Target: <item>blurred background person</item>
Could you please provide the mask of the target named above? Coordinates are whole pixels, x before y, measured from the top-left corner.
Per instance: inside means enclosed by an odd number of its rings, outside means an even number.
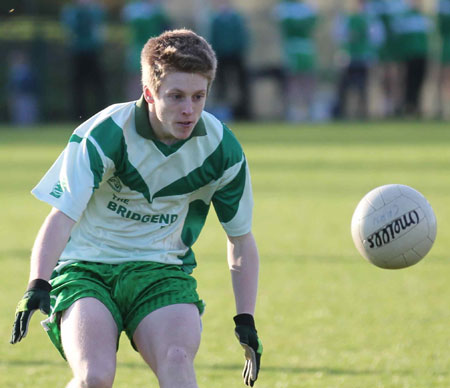
[[[440,67],[439,92],[439,114],[442,119],[449,120],[450,118],[450,0],[439,0],[437,10],[437,26],[440,37]]]
[[[140,55],[142,48],[149,38],[157,36],[163,32],[172,28],[172,22],[167,11],[164,8],[160,1],[156,0],[139,0],[135,1],[130,1],[122,8],[122,19],[126,24],[128,28],[128,48],[126,60],[127,81],[126,86],[126,97],[128,101],[137,99],[142,95],[140,60]]]
[[[422,113],[420,104],[422,91],[427,72],[428,64],[429,35],[432,29],[432,22],[424,13],[421,8],[421,0],[409,0],[410,8],[404,13],[398,17],[395,27],[399,38],[399,51],[404,61],[405,72],[404,103],[401,111],[408,116],[413,117],[420,117]]]
[[[61,17],[62,23],[68,34],[70,57],[70,61],[72,69],[73,106],[72,108],[76,120],[84,119],[106,106],[105,95],[105,89],[104,72],[100,60],[104,43],[104,31],[105,13],[102,7],[94,0],[77,0],[63,7]]]
[[[334,36],[340,46],[341,56],[339,61],[342,65],[341,75],[338,84],[336,96],[336,102],[334,110],[334,117],[340,119],[349,117],[349,93],[355,90],[356,94],[354,100],[356,107],[354,116],[360,119],[366,119],[368,116],[368,83],[369,69],[374,60],[374,45],[370,31],[371,25],[369,16],[365,11],[364,0],[354,0],[349,12],[346,12],[338,16]]]
[[[313,119],[313,109],[315,102],[316,78],[316,70],[317,52],[315,38],[318,16],[317,10],[311,5],[300,0],[281,0],[275,8],[275,14],[281,35],[283,55],[283,64],[286,80],[286,98],[285,102],[286,108],[286,119],[295,122],[309,120]]]
[[[376,77],[380,79],[381,93],[381,116],[387,118],[400,115],[403,102],[403,88],[404,70],[402,60],[400,53],[398,30],[396,26],[400,16],[409,10],[405,0],[367,0],[365,6],[367,12],[372,21],[375,21],[372,26],[381,26],[381,33],[378,33],[380,40],[377,52],[377,58],[378,62],[377,67],[378,73]]]
[[[214,7],[211,17],[209,40],[217,56],[218,64],[216,79],[214,87],[215,100],[217,113],[224,119],[232,119],[247,120],[251,118],[251,94],[249,88],[249,80],[246,62],[246,55],[248,51],[250,35],[245,16],[236,8],[232,4],[231,0],[215,0]]]
[[[6,91],[8,103],[10,122],[15,125],[21,126],[28,125],[33,125],[39,121],[38,85],[36,74],[32,65],[26,53],[22,51],[14,51],[10,56],[9,61],[8,76],[6,86]]]

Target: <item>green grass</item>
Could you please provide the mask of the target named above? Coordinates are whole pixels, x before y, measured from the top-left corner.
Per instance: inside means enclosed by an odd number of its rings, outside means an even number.
[[[261,374],[256,386],[260,388],[310,387],[331,388],[448,388],[450,384],[450,287],[450,263],[448,257],[450,233],[450,126],[444,123],[380,122],[306,126],[290,126],[283,123],[231,125],[244,146],[251,168],[255,200],[254,230],[261,256],[260,288],[256,318],[257,326],[264,345]],[[0,387],[62,387],[70,379],[70,370],[47,339],[39,324],[39,312],[33,317],[28,337],[16,347],[8,344],[15,305],[22,295],[27,281],[29,252],[38,229],[49,208],[32,197],[28,192],[44,173],[65,145],[71,129],[67,126],[16,130],[0,127],[0,205],[0,259],[2,274],[0,285],[0,333]],[[437,214],[438,232],[436,243],[425,260],[408,269],[393,271],[377,269],[359,256],[351,241],[350,224],[352,213],[361,197],[374,187],[389,183],[407,184],[422,192],[429,200]],[[195,363],[200,387],[242,387],[240,376],[244,356],[234,336],[232,319],[234,308],[225,254],[225,237],[212,212],[196,247],[199,266],[196,271],[200,294],[207,301],[202,344]],[[157,387],[155,379],[122,335],[115,387]]]

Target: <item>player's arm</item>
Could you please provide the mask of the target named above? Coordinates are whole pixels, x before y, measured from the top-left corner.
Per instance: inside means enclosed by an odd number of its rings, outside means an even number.
[[[41,227],[35,241],[32,252],[31,259],[29,284],[26,292],[17,307],[11,340],[12,344],[16,343],[26,336],[29,322],[33,313],[39,309],[46,314],[50,314],[50,296],[51,286],[49,282],[52,272],[61,254],[69,239],[72,228],[75,223],[72,219],[57,209],[53,208]]]
[[[36,238],[32,251],[30,269],[30,281],[37,279],[49,280],[58,260],[68,241],[75,221],[59,210],[55,208],[53,208],[41,227]]]
[[[251,232],[241,236],[234,237],[228,236],[227,257],[231,275],[237,314],[242,314],[244,313],[254,315],[256,300],[258,283],[259,269],[259,256],[255,240]]]
[[[252,232],[236,237],[228,236],[228,262],[231,274],[237,314],[234,318],[236,326],[235,333],[240,343],[244,349],[246,361],[243,372],[244,384],[253,386],[258,376],[262,351],[262,344],[258,337],[255,326],[254,317],[258,284],[259,268],[259,256],[256,243]]]

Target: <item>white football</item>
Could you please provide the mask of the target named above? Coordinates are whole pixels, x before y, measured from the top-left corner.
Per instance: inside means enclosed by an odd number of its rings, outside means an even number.
[[[436,238],[437,227],[435,214],[431,206],[425,197],[416,190],[408,186],[399,184],[390,184],[375,188],[364,196],[357,206],[352,217],[351,227],[352,237],[356,247],[362,256],[378,267],[389,269],[398,269],[408,267],[417,263],[429,252]]]

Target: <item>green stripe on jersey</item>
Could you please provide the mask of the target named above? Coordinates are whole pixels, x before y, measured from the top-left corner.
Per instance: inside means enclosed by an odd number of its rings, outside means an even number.
[[[196,262],[194,253],[191,247],[197,239],[205,223],[209,209],[209,205],[205,204],[202,200],[195,200],[189,204],[188,212],[182,229],[181,238],[184,244],[189,248],[187,252],[183,257],[177,257],[183,261],[182,269],[186,272],[191,274],[196,266]]]
[[[181,238],[184,244],[189,247],[192,246],[197,239],[204,225],[209,209],[209,205],[204,203],[202,200],[195,200],[189,204],[189,207],[181,235]]]
[[[104,166],[101,158],[99,154],[97,149],[88,138],[86,141],[86,146],[88,151],[91,171],[94,177],[94,190],[98,188],[103,176],[104,170]]]
[[[72,134],[72,135],[69,140],[69,144],[71,142],[81,143],[81,142],[83,138],[75,134]]]
[[[246,163],[244,160],[239,172],[233,180],[224,187],[216,192],[213,197],[213,204],[220,222],[226,223],[232,220],[236,214],[239,208],[239,203],[245,189],[246,169]]]
[[[104,166],[100,156],[96,148],[89,139],[86,139],[86,146],[88,151],[90,164],[90,168],[94,178],[94,190],[98,188],[103,176],[104,170]],[[71,142],[80,144],[83,140],[83,138],[75,134],[72,134],[69,140],[69,144]]]
[[[116,169],[115,175],[119,177],[123,183],[131,189],[140,193],[151,203],[150,193],[147,185],[142,177],[133,165],[129,161],[128,156],[127,145],[121,128],[114,122],[112,118],[108,118],[96,127],[91,133],[91,135],[99,145],[105,155],[113,161]]]
[[[242,161],[243,157],[243,152],[233,133],[224,125],[223,128],[223,138],[219,145],[213,153],[205,159],[202,165],[192,171],[187,175],[175,181],[154,194],[154,198],[167,196],[184,194],[195,191],[213,181],[221,178],[226,170],[236,164]]]

